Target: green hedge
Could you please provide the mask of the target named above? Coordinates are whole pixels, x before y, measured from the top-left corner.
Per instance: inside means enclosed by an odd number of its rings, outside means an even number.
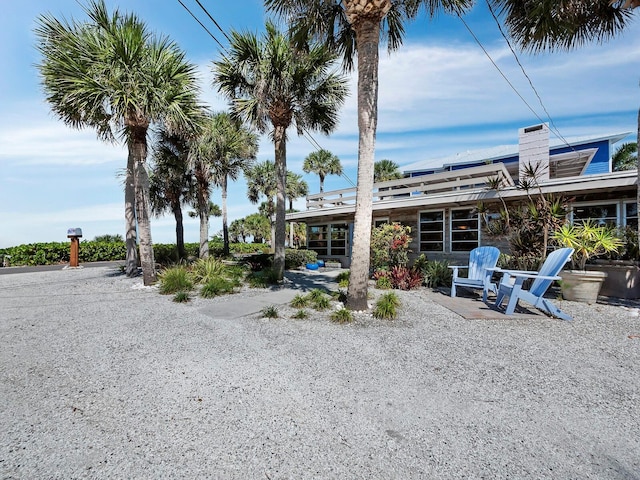
[[[46,243],[35,243],[0,249],[0,266],[5,255],[11,256],[8,263],[12,266],[23,266],[46,265],[68,263],[70,259],[70,242],[48,242]],[[113,261],[126,260],[126,247],[124,242],[108,242],[80,241],[79,262]],[[176,244],[154,244],[154,254],[156,262],[163,264],[175,263],[178,259]],[[230,245],[231,252],[243,254],[268,251],[268,245],[264,244],[239,243]],[[186,257],[198,258],[199,252],[199,243],[185,243]],[[222,254],[223,247],[221,243],[210,242],[210,255],[218,256]]]
[[[285,269],[292,269],[300,267],[309,263],[315,263],[317,260],[317,252],[310,250],[286,249],[285,252]]]

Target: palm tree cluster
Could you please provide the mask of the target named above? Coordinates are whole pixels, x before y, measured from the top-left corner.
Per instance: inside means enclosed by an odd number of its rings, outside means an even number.
[[[60,21],[50,15],[43,15],[38,18],[36,30],[37,47],[42,56],[38,67],[47,100],[54,114],[71,127],[95,129],[100,139],[107,141],[123,140],[128,148],[125,193],[125,206],[127,257],[126,272],[132,276],[137,269],[136,235],[138,238],[145,285],[153,283],[156,279],[150,224],[149,180],[146,168],[148,127],[152,124],[163,124],[169,132],[181,130],[188,131],[194,128],[201,113],[195,65],[186,61],[184,54],[175,43],[166,38],[150,33],[145,23],[134,14],[121,14],[116,8],[110,15],[103,0],[94,0],[84,10],[89,18],[86,22]]]

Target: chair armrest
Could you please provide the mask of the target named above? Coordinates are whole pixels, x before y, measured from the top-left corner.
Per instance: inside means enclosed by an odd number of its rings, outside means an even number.
[[[530,278],[534,279],[555,280],[561,280],[562,277],[558,276],[542,276],[534,273],[524,272],[512,271],[508,271],[509,275],[518,278]]]
[[[539,273],[536,271],[512,270],[495,267],[496,268],[489,268],[486,270],[491,270],[496,272],[497,273],[508,273],[509,275],[524,274],[536,275]]]
[[[448,268],[455,269],[463,268],[467,268],[470,266],[466,265],[449,265]]]

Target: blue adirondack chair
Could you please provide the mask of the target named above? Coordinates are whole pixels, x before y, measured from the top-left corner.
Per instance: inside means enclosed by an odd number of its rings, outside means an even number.
[[[498,248],[490,246],[474,248],[470,253],[469,260],[469,264],[464,266],[449,266],[453,271],[453,276],[451,290],[451,298],[456,296],[457,287],[463,287],[483,290],[483,300],[486,304],[488,291],[490,290],[496,293],[496,285],[490,281],[494,269],[497,263],[500,252]],[[459,269],[468,268],[467,277],[459,277]]]
[[[509,315],[513,314],[520,298],[548,314],[564,320],[573,320],[570,316],[563,312],[549,300],[543,297],[552,282],[561,279],[558,274],[565,264],[569,261],[574,250],[573,248],[560,248],[549,255],[538,272],[528,272],[498,269],[494,270],[504,274],[498,287],[497,298],[494,306],[500,309],[505,297],[510,297],[505,310],[505,314]],[[522,289],[523,283],[527,279],[535,279],[528,290]]]

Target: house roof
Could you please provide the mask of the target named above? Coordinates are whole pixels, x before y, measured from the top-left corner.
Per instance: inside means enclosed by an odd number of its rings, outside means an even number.
[[[406,174],[428,170],[441,169],[451,166],[458,166],[470,164],[476,164],[479,162],[499,160],[519,155],[519,144],[512,145],[502,145],[484,149],[461,152],[450,156],[433,158],[412,163],[399,168]],[[571,137],[563,140],[556,138],[550,139],[549,146],[551,150],[564,147],[568,144],[572,147],[603,141],[608,141],[612,145],[623,139],[633,132],[618,132],[620,133],[604,134],[588,136]]]

